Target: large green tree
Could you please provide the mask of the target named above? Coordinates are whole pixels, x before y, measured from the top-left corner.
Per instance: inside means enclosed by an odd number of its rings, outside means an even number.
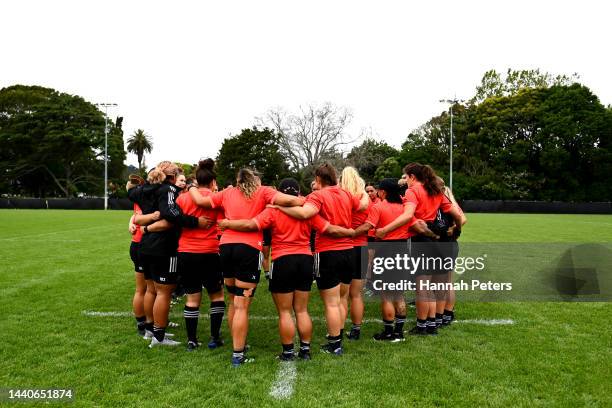
[[[190,177],[195,176],[195,170],[197,166],[192,164],[176,162],[177,165],[182,169],[184,174],[186,177]]]
[[[611,160],[612,116],[587,87],[576,83],[569,85],[551,85],[545,82],[535,82],[530,85],[488,97],[479,103],[471,101],[468,105],[454,105],[454,190],[460,198],[481,199],[513,199],[583,201],[609,200],[612,196],[612,183],[608,182],[606,175],[612,170]],[[400,164],[415,161],[431,164],[445,179],[448,174],[449,120],[446,112],[430,121],[409,135],[398,157]]]
[[[256,170],[262,174],[262,183],[275,186],[281,179],[290,175],[287,162],[280,152],[279,137],[272,129],[266,128],[261,129],[254,127],[250,129],[243,129],[240,134],[225,139],[217,157],[217,171],[219,183],[234,182],[238,170],[243,167],[248,167]]]
[[[384,142],[375,140],[371,138],[366,138],[361,144],[352,148],[346,158],[347,162],[358,170],[362,178],[367,181],[376,181],[375,173],[378,167],[388,158],[396,157],[399,153],[398,150]]]
[[[104,130],[105,124],[104,115],[92,104],[80,97],[37,86],[14,85],[0,90],[0,164],[5,182],[3,188],[6,193],[34,195],[40,196],[51,195],[73,196],[78,192],[97,194],[103,190]],[[119,179],[124,171],[125,151],[123,147],[123,134],[121,128],[121,119],[116,122],[109,122],[108,154],[109,160],[109,180]]]
[[[397,178],[401,177],[402,172],[402,168],[399,163],[397,159],[393,157],[388,157],[390,158],[385,159],[377,169],[373,177],[374,182],[378,182],[385,178]]]

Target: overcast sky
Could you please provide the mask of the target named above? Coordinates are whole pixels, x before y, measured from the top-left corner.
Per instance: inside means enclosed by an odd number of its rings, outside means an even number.
[[[140,127],[153,137],[154,152],[147,162],[148,166],[164,159],[193,163],[201,157],[215,156],[224,138],[254,124],[254,118],[275,105],[296,111],[300,104],[330,102],[352,108],[354,118],[348,133],[356,136],[362,128],[372,129],[373,136],[399,147],[409,132],[446,108],[438,100],[449,97],[470,98],[484,71],[537,68],[556,74],[578,73],[585,84],[606,104],[612,104],[612,23],[612,7],[605,1],[366,1],[176,1],[19,1],[0,2],[1,74],[0,87],[16,84],[40,85],[82,96],[90,102],[115,102],[120,106],[108,115],[124,117],[125,138]],[[128,155],[128,164],[136,164],[135,156]]]

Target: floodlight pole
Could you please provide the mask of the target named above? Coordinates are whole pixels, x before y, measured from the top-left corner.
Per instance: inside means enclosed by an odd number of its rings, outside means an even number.
[[[104,210],[108,210],[108,107],[115,107],[119,106],[115,103],[97,103],[96,106],[105,108],[105,137],[104,160]]]
[[[451,103],[450,108],[450,157],[449,164],[450,162],[449,181],[449,185],[451,192],[453,189],[453,106]]]
[[[453,99],[440,100],[441,103],[446,103],[450,104],[450,138],[449,151],[450,155],[449,160],[449,187],[452,192],[453,188],[453,105],[464,101],[465,100],[457,99],[455,95],[455,98]]]

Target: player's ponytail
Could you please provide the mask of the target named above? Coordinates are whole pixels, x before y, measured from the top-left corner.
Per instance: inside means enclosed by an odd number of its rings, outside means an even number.
[[[166,178],[166,174],[162,171],[156,167],[149,172],[147,176],[147,181],[151,184],[160,184],[164,182]]]
[[[422,183],[428,195],[433,196],[437,195],[443,192],[443,188],[444,184],[436,174],[432,167],[428,165],[422,165],[419,163],[410,163],[405,166],[403,170],[406,175],[414,175],[417,180]]]
[[[182,173],[182,169],[179,168],[176,164],[169,161],[162,161],[157,165],[156,169],[160,170],[165,175],[164,180],[168,180],[174,182],[177,176]]]
[[[254,171],[248,168],[241,168],[237,175],[237,186],[246,198],[250,199],[256,191],[260,185],[260,181]]]
[[[204,160],[200,160],[197,167],[195,172],[197,181],[199,186],[209,186],[213,180],[216,180],[217,176],[214,170],[215,163],[213,159],[209,158]]]
[[[361,196],[361,194],[365,193],[365,182],[360,176],[357,170],[354,167],[348,166],[343,169],[341,174],[340,187],[354,195]]]
[[[315,177],[319,177],[319,178],[323,185],[323,187],[334,186],[338,184],[337,179],[336,170],[331,164],[327,163],[322,163],[315,171]]]

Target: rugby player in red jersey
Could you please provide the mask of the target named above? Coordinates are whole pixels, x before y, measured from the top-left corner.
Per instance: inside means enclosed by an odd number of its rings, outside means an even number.
[[[455,221],[457,232],[460,232],[462,223],[461,215],[457,209],[443,193],[443,183],[430,166],[417,163],[410,163],[403,169],[408,186],[404,199],[404,212],[397,219],[386,226],[376,230],[376,237],[383,239],[389,233],[407,224],[411,225],[418,219],[428,223],[434,221],[440,208],[442,212],[450,214]],[[429,334],[438,334],[435,321],[436,307],[435,295],[432,291],[420,289],[420,281],[432,281],[432,274],[440,275],[443,271],[421,270],[417,272],[417,295],[416,304],[417,320],[416,325],[409,333],[420,335]],[[412,238],[412,242],[426,242],[430,243],[434,240],[424,235],[420,234]],[[436,248],[430,245],[422,247],[429,257],[437,257]],[[415,257],[421,254],[410,254]]]
[[[245,358],[245,348],[248,329],[248,310],[257,285],[259,281],[262,258],[262,232],[246,232],[226,230],[221,237],[220,254],[221,264],[224,276],[224,280],[230,299],[230,305],[228,311],[228,322],[232,333],[233,345],[232,365],[237,366],[253,360]],[[305,199],[281,193],[270,187],[262,186],[260,178],[251,170],[246,168],[238,170],[236,187],[224,189],[205,198],[194,188],[190,188],[190,194],[196,204],[205,208],[222,208],[228,220],[245,219],[250,219],[256,216],[264,210],[267,204],[274,204],[290,206],[301,205]]]
[[[386,178],[379,183],[378,190],[379,197],[381,201],[371,207],[368,215],[364,223],[355,229],[355,237],[363,236],[373,229],[384,227],[392,222],[404,212],[403,201],[399,192],[400,188],[396,179]],[[383,331],[374,335],[374,339],[380,341],[390,341],[394,342],[404,340],[403,327],[406,320],[406,304],[402,291],[381,291],[381,308],[384,327]],[[407,240],[412,234],[405,228],[398,228],[385,236],[377,249],[376,256],[394,258],[400,249],[404,253],[407,249]]]
[[[260,231],[269,229],[271,234],[272,258],[269,287],[279,314],[279,330],[283,351],[279,356],[280,360],[288,361],[294,358],[294,346],[295,326],[292,316],[292,310],[295,314],[300,341],[299,358],[310,359],[310,344],[312,336],[312,322],[307,308],[313,277],[313,259],[310,243],[311,230],[339,237],[351,237],[354,230],[331,225],[318,215],[307,220],[298,220],[274,208],[268,208],[251,220],[224,220],[219,223],[221,227],[239,231]],[[279,191],[291,195],[298,196],[300,192],[299,185],[295,179],[283,179],[279,186]]]
[[[362,296],[363,283],[362,274],[362,251],[367,250],[367,236],[358,236],[353,238],[353,260],[352,279],[350,285],[345,285],[341,282],[341,300],[344,322],[346,318],[348,309],[348,301],[350,297],[350,313],[352,325],[347,337],[349,340],[359,340],[364,311],[364,304]],[[360,176],[355,168],[348,166],[342,170],[340,184],[341,188],[356,196],[360,196],[367,192],[365,182]],[[369,209],[374,203],[371,198],[365,211],[353,211],[351,223],[352,228],[356,228],[362,225],[368,216]]]
[[[216,224],[207,229],[182,229],[178,245],[177,273],[187,296],[184,311],[184,315],[188,339],[187,348],[190,352],[200,346],[197,337],[197,331],[202,295],[202,288],[205,287],[210,299],[210,331],[211,335],[208,347],[213,349],[223,345],[220,330],[225,310],[223,287],[223,280],[219,256],[219,243]],[[215,163],[211,158],[199,162],[195,172],[198,187],[196,191],[204,197],[210,196],[216,188],[216,174],[214,170]],[[205,209],[196,205],[189,194],[181,194],[176,201],[184,214],[197,217],[204,216],[216,222],[219,211],[212,209]]]
[[[179,195],[182,191],[183,193],[185,189],[187,184],[187,180],[186,177],[183,172],[182,168],[179,168],[179,173],[176,178],[175,185],[178,190]]]
[[[371,269],[372,265],[372,261],[376,251],[372,248],[368,248],[368,267],[366,271],[366,275],[365,282],[366,292],[369,296],[373,293],[372,280],[372,273]],[[373,183],[367,183],[366,186],[366,191],[367,192],[372,204],[380,202],[378,195],[377,185]],[[367,242],[376,242],[375,229],[370,229],[367,234]]]
[[[340,283],[349,285],[352,279],[353,261],[353,243],[352,238],[335,238],[317,232],[314,261],[316,281],[320,294],[325,306],[325,312],[328,334],[328,343],[322,347],[322,352],[343,355],[342,340],[343,315],[340,297]],[[364,193],[362,197],[355,196],[339,187],[335,170],[332,165],[326,163],[318,167],[315,171],[315,185],[317,189],[308,196],[305,204],[301,207],[287,207],[279,208],[285,213],[302,220],[308,219],[319,214],[330,223],[347,229],[351,227],[353,211],[363,211],[368,207],[369,197]]]
[[[381,201],[381,200],[378,196],[378,190],[376,186],[372,183],[368,183],[365,187],[365,190],[369,197],[373,205],[374,204],[375,204]]]

